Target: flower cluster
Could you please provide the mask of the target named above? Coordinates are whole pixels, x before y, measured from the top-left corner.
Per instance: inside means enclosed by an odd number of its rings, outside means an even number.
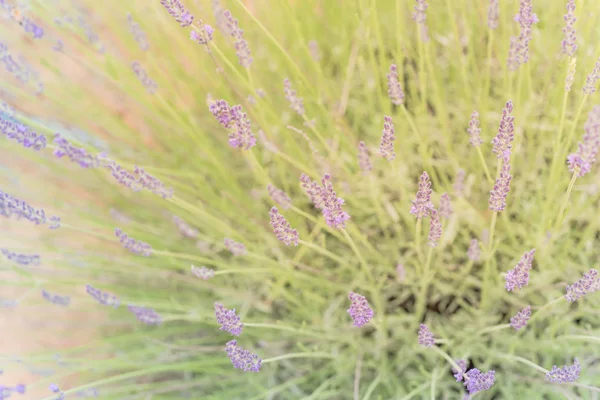
[[[172,220],[178,229],[181,234],[185,237],[191,238],[195,238],[198,236],[199,232],[194,228],[189,225],[183,220],[177,216],[172,216]]]
[[[387,76],[388,95],[393,105],[400,106],[404,103],[405,97],[404,93],[400,84],[399,79],[397,68],[396,64],[391,64]]]
[[[425,23],[427,15],[426,16],[426,11],[428,7],[426,0],[416,0],[416,4],[414,7],[414,11],[412,15],[412,19],[417,23],[420,34],[421,41],[427,41],[429,40],[427,27]]]
[[[148,244],[144,242],[136,240],[132,238],[125,233],[119,228],[115,228],[115,233],[123,247],[128,250],[132,253],[141,255],[146,257],[152,255],[152,247]]]
[[[303,173],[300,178],[301,186],[304,190],[310,200],[317,209],[321,209],[323,206],[322,190],[318,182],[314,181],[307,175]]]
[[[247,252],[246,248],[245,248],[244,244],[235,241],[229,238],[225,238],[224,240],[224,244],[227,249],[235,256],[242,256],[246,254]]]
[[[468,259],[473,262],[477,262],[481,260],[481,250],[479,246],[479,243],[477,239],[471,239],[467,254]]]
[[[588,118],[584,126],[585,134],[584,134],[581,142],[579,142],[577,152],[570,154],[567,158],[568,168],[571,173],[577,173],[577,177],[582,177],[591,172],[592,165],[595,163],[597,154],[600,148],[600,106],[595,106],[588,115]]]
[[[389,161],[394,160],[396,155],[394,149],[395,133],[395,129],[394,125],[390,116],[384,116],[384,128],[382,134],[380,146],[380,153],[382,157]]]
[[[46,138],[43,134],[39,134],[31,130],[26,126],[16,121],[11,118],[7,118],[0,113],[0,133],[10,140],[13,140],[20,144],[26,148],[30,148],[37,151],[44,149],[47,144]]]
[[[110,306],[114,308],[118,308],[120,304],[120,300],[115,296],[108,293],[95,288],[88,284],[86,287],[86,292],[101,304]]]
[[[479,147],[483,142],[480,135],[481,132],[479,118],[479,114],[477,111],[473,111],[470,118],[467,131],[470,135],[470,139],[469,141],[471,145],[475,147]]]
[[[506,153],[504,157],[502,166],[499,177],[496,180],[493,188],[490,192],[489,205],[490,210],[497,212],[503,211],[506,207],[506,201],[510,188],[510,184],[513,176],[510,173],[511,166],[510,165],[510,153]]]
[[[54,393],[58,394],[58,398],[57,396],[54,400],[62,400],[65,398],[65,394],[64,393],[59,387],[57,384],[51,384],[50,387],[50,391],[52,391]]]
[[[176,21],[180,23],[181,27],[187,27],[193,23],[194,17],[185,7],[180,0],[160,0],[161,4],[164,6],[167,11]]]
[[[206,45],[212,40],[213,36],[214,29],[209,25],[205,24],[198,30],[190,30],[190,39],[195,42],[202,45]]]
[[[491,29],[495,29],[498,27],[499,23],[499,0],[489,0],[488,13],[488,27]]]
[[[371,160],[369,156],[369,152],[364,141],[360,141],[358,145],[358,163],[359,167],[364,174],[368,174],[372,170],[373,166]]]
[[[562,384],[575,382],[579,377],[581,370],[580,364],[577,358],[574,358],[574,362],[573,365],[566,365],[560,368],[554,365],[552,369],[546,373],[545,379],[549,382]]]
[[[599,58],[594,67],[593,71],[588,75],[586,79],[586,83],[583,89],[584,93],[587,94],[591,94],[595,92],[596,92],[596,85],[599,78],[600,80],[600,58]]]
[[[270,223],[278,240],[282,242],[286,246],[292,244],[297,247],[299,238],[298,233],[296,229],[292,229],[288,221],[281,215],[276,207],[272,207],[269,213],[270,217]]]
[[[419,180],[418,189],[415,200],[412,201],[412,205],[410,211],[410,213],[414,215],[418,218],[422,218],[427,217],[430,213],[433,207],[433,203],[431,201],[431,193],[432,195],[431,182],[429,176],[426,172],[423,172]]]
[[[436,247],[442,235],[442,225],[440,217],[440,213],[434,208],[430,208],[430,228],[428,238],[429,246]]]
[[[466,372],[467,368],[467,364],[466,360],[457,360],[456,363],[459,368],[458,370],[454,367],[452,367],[452,371],[456,380],[456,382],[459,382],[463,380],[465,372]]]
[[[239,64],[244,67],[247,68],[252,64],[253,60],[250,49],[247,42],[243,37],[243,31],[238,25],[238,20],[234,18],[229,10],[225,10],[222,14],[226,23],[229,34],[234,38],[235,42],[234,44],[238,58]]]
[[[134,172],[132,173],[128,171],[112,160],[108,160],[107,168],[110,170],[112,176],[121,184],[129,188],[135,192],[145,189],[154,193],[155,194],[164,198],[171,198],[173,195],[173,189],[164,186],[164,185],[160,180],[146,172],[143,168],[134,165]]]
[[[65,156],[83,168],[91,168],[100,166],[100,158],[93,156],[84,149],[73,146],[69,141],[59,134],[57,133],[54,138],[54,144],[57,146],[53,153],[57,158],[61,158]]]
[[[495,381],[495,371],[491,370],[485,373],[480,372],[478,369],[474,368],[466,372],[466,376],[464,384],[468,391],[471,395],[476,393],[480,391],[489,390],[493,385]]]
[[[420,324],[420,327],[418,333],[418,341],[419,345],[426,347],[432,347],[435,343],[435,339],[433,334],[430,330],[427,325],[423,324]]]
[[[150,325],[158,325],[162,324],[162,318],[151,308],[144,307],[132,305],[128,305],[128,310],[134,314],[139,321],[145,324]]]
[[[348,293],[348,297],[351,302],[350,308],[347,311],[353,320],[353,325],[356,327],[361,327],[369,322],[373,318],[374,314],[365,297],[361,295],[351,291]]]
[[[505,276],[505,280],[506,282],[505,287],[507,291],[511,291],[522,288],[528,284],[529,280],[529,274],[532,267],[532,264],[535,252],[535,248],[529,251],[524,253],[519,261],[515,267],[507,272]]]
[[[496,155],[497,158],[505,157],[507,153],[510,153],[512,149],[512,142],[514,138],[514,118],[511,114],[513,110],[513,105],[512,101],[507,101],[502,111],[502,115],[497,135],[492,141],[493,147],[493,151]]]
[[[204,266],[199,267],[192,265],[191,266],[191,270],[192,274],[193,274],[199,278],[206,280],[210,279],[214,277],[215,271],[212,269],[208,268]]]
[[[510,326],[516,330],[519,330],[524,327],[525,327],[527,323],[531,316],[531,307],[527,306],[516,314],[516,315],[510,318]]]
[[[158,86],[155,81],[150,78],[147,73],[142,67],[138,61],[134,61],[131,65],[132,70],[143,85],[150,94],[154,94],[158,88]]]
[[[134,21],[132,15],[129,13],[127,13],[127,18],[130,31],[142,51],[146,51],[149,50],[149,43],[146,35],[144,31],[138,23]]]
[[[239,369],[246,372],[259,372],[261,367],[262,361],[257,355],[243,349],[237,345],[237,340],[230,340],[226,345],[226,352],[234,367],[234,368]]]
[[[45,224],[46,222],[46,215],[44,209],[37,209],[31,206],[24,201],[16,198],[1,190],[0,191],[0,215],[4,215],[5,217],[9,217],[13,216],[19,219],[26,219],[38,225]]]
[[[301,116],[305,114],[305,111],[302,98],[298,97],[296,91],[292,89],[291,83],[289,79],[285,78],[283,83],[285,96],[290,104],[290,108],[294,111]]]
[[[266,187],[271,198],[284,210],[286,210],[290,208],[292,204],[291,198],[282,190],[277,188],[270,184]]]
[[[564,16],[565,26],[562,30],[565,36],[562,42],[562,50],[564,54],[570,56],[568,57],[573,57],[576,50],[577,50],[578,46],[576,42],[576,32],[574,26],[576,19],[574,12],[576,7],[575,0],[569,0],[566,6],[567,12]]]
[[[251,123],[246,113],[242,111],[241,105],[235,105],[230,107],[228,103],[224,100],[217,100],[209,104],[209,109],[219,123],[229,130],[229,138],[228,142],[231,147],[247,150],[256,145],[256,138],[251,129]]]
[[[450,197],[448,193],[443,193],[440,197],[440,205],[439,212],[440,216],[444,218],[448,218],[452,215],[453,211],[452,206],[450,199]]]
[[[0,251],[4,256],[7,259],[16,263],[20,265],[27,266],[36,266],[40,264],[40,256],[35,254],[31,255],[23,254],[10,251],[4,248],[1,248]]]
[[[229,310],[219,303],[215,301],[214,305],[215,315],[217,322],[221,325],[220,330],[228,332],[235,336],[239,336],[242,332],[243,328],[243,324],[240,319],[236,314],[236,310],[234,309]]]
[[[569,302],[573,302],[583,297],[587,294],[592,293],[600,289],[600,280],[598,272],[596,269],[591,269],[586,273],[584,274],[582,278],[581,278],[571,285],[567,285],[565,299]]]
[[[333,188],[333,184],[331,182],[331,177],[329,174],[325,174],[322,179],[321,197],[322,201],[322,212],[326,222],[330,226],[339,229],[344,229],[346,226],[346,221],[350,219],[350,215],[343,210],[342,207],[345,203],[343,199],[337,196],[337,195]]]
[[[70,297],[68,296],[62,296],[50,293],[45,290],[42,290],[41,292],[44,299],[54,304],[62,306],[69,306],[70,302]]]

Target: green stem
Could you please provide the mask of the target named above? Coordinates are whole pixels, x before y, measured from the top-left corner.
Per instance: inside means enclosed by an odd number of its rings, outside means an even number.
[[[493,185],[494,181],[492,178],[486,162],[482,152],[480,146],[476,147],[478,155],[484,170],[486,176],[489,183]]]
[[[282,360],[290,359],[313,358],[328,358],[333,359],[337,357],[331,353],[319,352],[314,353],[291,353],[283,355],[265,359],[262,360],[262,364],[265,364]]]
[[[476,332],[475,335],[475,336],[479,336],[485,334],[485,333],[489,333],[500,330],[506,329],[511,327],[511,325],[509,324],[501,324],[503,325],[498,325],[486,328],[483,329]]]
[[[573,174],[573,175],[570,181],[566,192],[564,198],[563,202],[559,211],[557,215],[557,218],[555,223],[554,230],[556,231],[562,222],[564,212],[567,206],[573,187],[578,176],[579,171],[577,169]]]

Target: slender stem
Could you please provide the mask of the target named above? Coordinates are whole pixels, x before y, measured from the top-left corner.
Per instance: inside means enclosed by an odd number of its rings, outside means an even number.
[[[494,353],[498,357],[514,361],[516,361],[529,366],[545,374],[549,372],[548,370],[536,364],[531,361],[521,357],[508,354]]]
[[[401,400],[409,400],[419,393],[426,389],[428,385],[429,386],[430,385],[429,382],[427,382],[419,386],[410,392],[405,396],[400,399]]]
[[[484,282],[482,288],[482,298],[481,302],[482,308],[486,308],[487,306],[491,290],[492,270],[492,257],[493,239],[495,227],[497,219],[498,212],[494,211],[491,222],[489,240],[484,270]]]
[[[462,371],[462,370],[458,364],[444,351],[439,347],[437,346],[432,346],[431,348],[448,361],[449,364],[453,367],[455,371]]]
[[[425,306],[427,302],[427,292],[429,284],[431,280],[429,269],[433,252],[433,247],[430,247],[428,251],[426,260],[423,269],[422,277],[421,286],[417,299],[417,303],[415,313],[416,322],[420,323],[421,320],[425,311]]]
[[[347,261],[343,259],[323,248],[319,246],[309,242],[307,242],[303,240],[299,240],[298,243],[302,245],[312,249],[321,254],[326,256],[342,265],[346,263]]]
[[[262,360],[262,364],[265,364],[282,360],[290,359],[313,358],[328,358],[333,359],[337,357],[331,353],[319,352],[313,353],[290,353],[275,357],[264,359]]]
[[[537,310],[536,311],[529,320],[528,323],[531,324],[538,316],[542,314],[542,311],[562,301],[566,300],[564,296],[562,296],[549,302]],[[520,330],[523,331],[525,330]]]
[[[355,369],[354,377],[353,396],[354,400],[359,400],[360,398],[360,383],[362,367],[362,354],[361,352],[358,356]]]
[[[421,261],[422,261],[422,256],[420,242],[421,236],[422,222],[422,218],[417,218],[416,224],[415,243],[415,248],[418,256]]]
[[[567,206],[573,187],[578,176],[579,171],[577,169],[573,174],[573,175],[570,181],[566,192],[564,198],[563,202],[559,211],[557,215],[557,218],[555,223],[554,230],[558,229],[558,228],[562,222],[564,212]]]
[[[486,176],[489,183],[493,185],[494,181],[492,178],[486,162],[482,152],[480,146],[476,147],[478,154]]]
[[[371,271],[368,266],[362,255],[351,237],[345,229],[341,229],[342,234],[343,234],[350,245],[353,251],[359,260],[360,263],[363,268],[365,273],[373,285],[375,284],[375,281]]]
[[[564,335],[559,337],[558,336],[557,340],[564,339],[570,339],[588,341],[600,342],[600,337],[581,335]]]
[[[489,333],[500,330],[506,329],[511,327],[511,325],[509,324],[503,324],[494,326],[486,328],[485,328],[476,332],[475,335],[475,336],[479,336],[485,334],[485,333]]]

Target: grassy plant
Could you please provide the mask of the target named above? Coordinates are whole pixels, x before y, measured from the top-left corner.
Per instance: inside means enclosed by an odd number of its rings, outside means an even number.
[[[78,394],[113,399],[455,399],[470,391],[476,398],[517,399],[595,398],[600,391],[598,286],[595,269],[600,236],[598,169],[593,163],[600,143],[600,110],[597,98],[600,4],[590,0],[567,1],[333,0],[32,1],[0,0],[0,29],[2,185],[0,212],[9,218],[19,217],[19,230],[2,232],[19,243],[5,248],[0,261],[12,274],[2,285],[22,290],[16,307],[28,308],[43,302],[88,312],[95,335],[88,344],[60,352],[65,365],[56,366],[55,351],[17,356],[36,368],[50,368],[56,372],[27,386],[27,391],[43,386],[47,400]],[[14,354],[4,354],[1,365],[9,371]]]

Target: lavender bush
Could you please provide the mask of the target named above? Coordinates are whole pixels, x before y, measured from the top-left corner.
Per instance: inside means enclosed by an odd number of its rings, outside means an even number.
[[[2,370],[9,371],[19,361],[33,370],[51,370],[33,382],[4,384],[0,396],[42,392],[44,400],[75,397],[193,399],[526,399],[596,398],[600,392],[600,335],[598,253],[600,246],[600,170],[595,160],[600,146],[600,100],[596,92],[600,75],[600,2],[576,0],[402,1],[105,0],[0,0],[0,177],[0,219],[3,223],[0,264],[12,275],[3,284],[24,293],[11,303],[17,309],[43,303],[62,311],[59,323],[70,324],[69,313],[84,311],[94,332],[87,345],[58,350],[0,356]]]

